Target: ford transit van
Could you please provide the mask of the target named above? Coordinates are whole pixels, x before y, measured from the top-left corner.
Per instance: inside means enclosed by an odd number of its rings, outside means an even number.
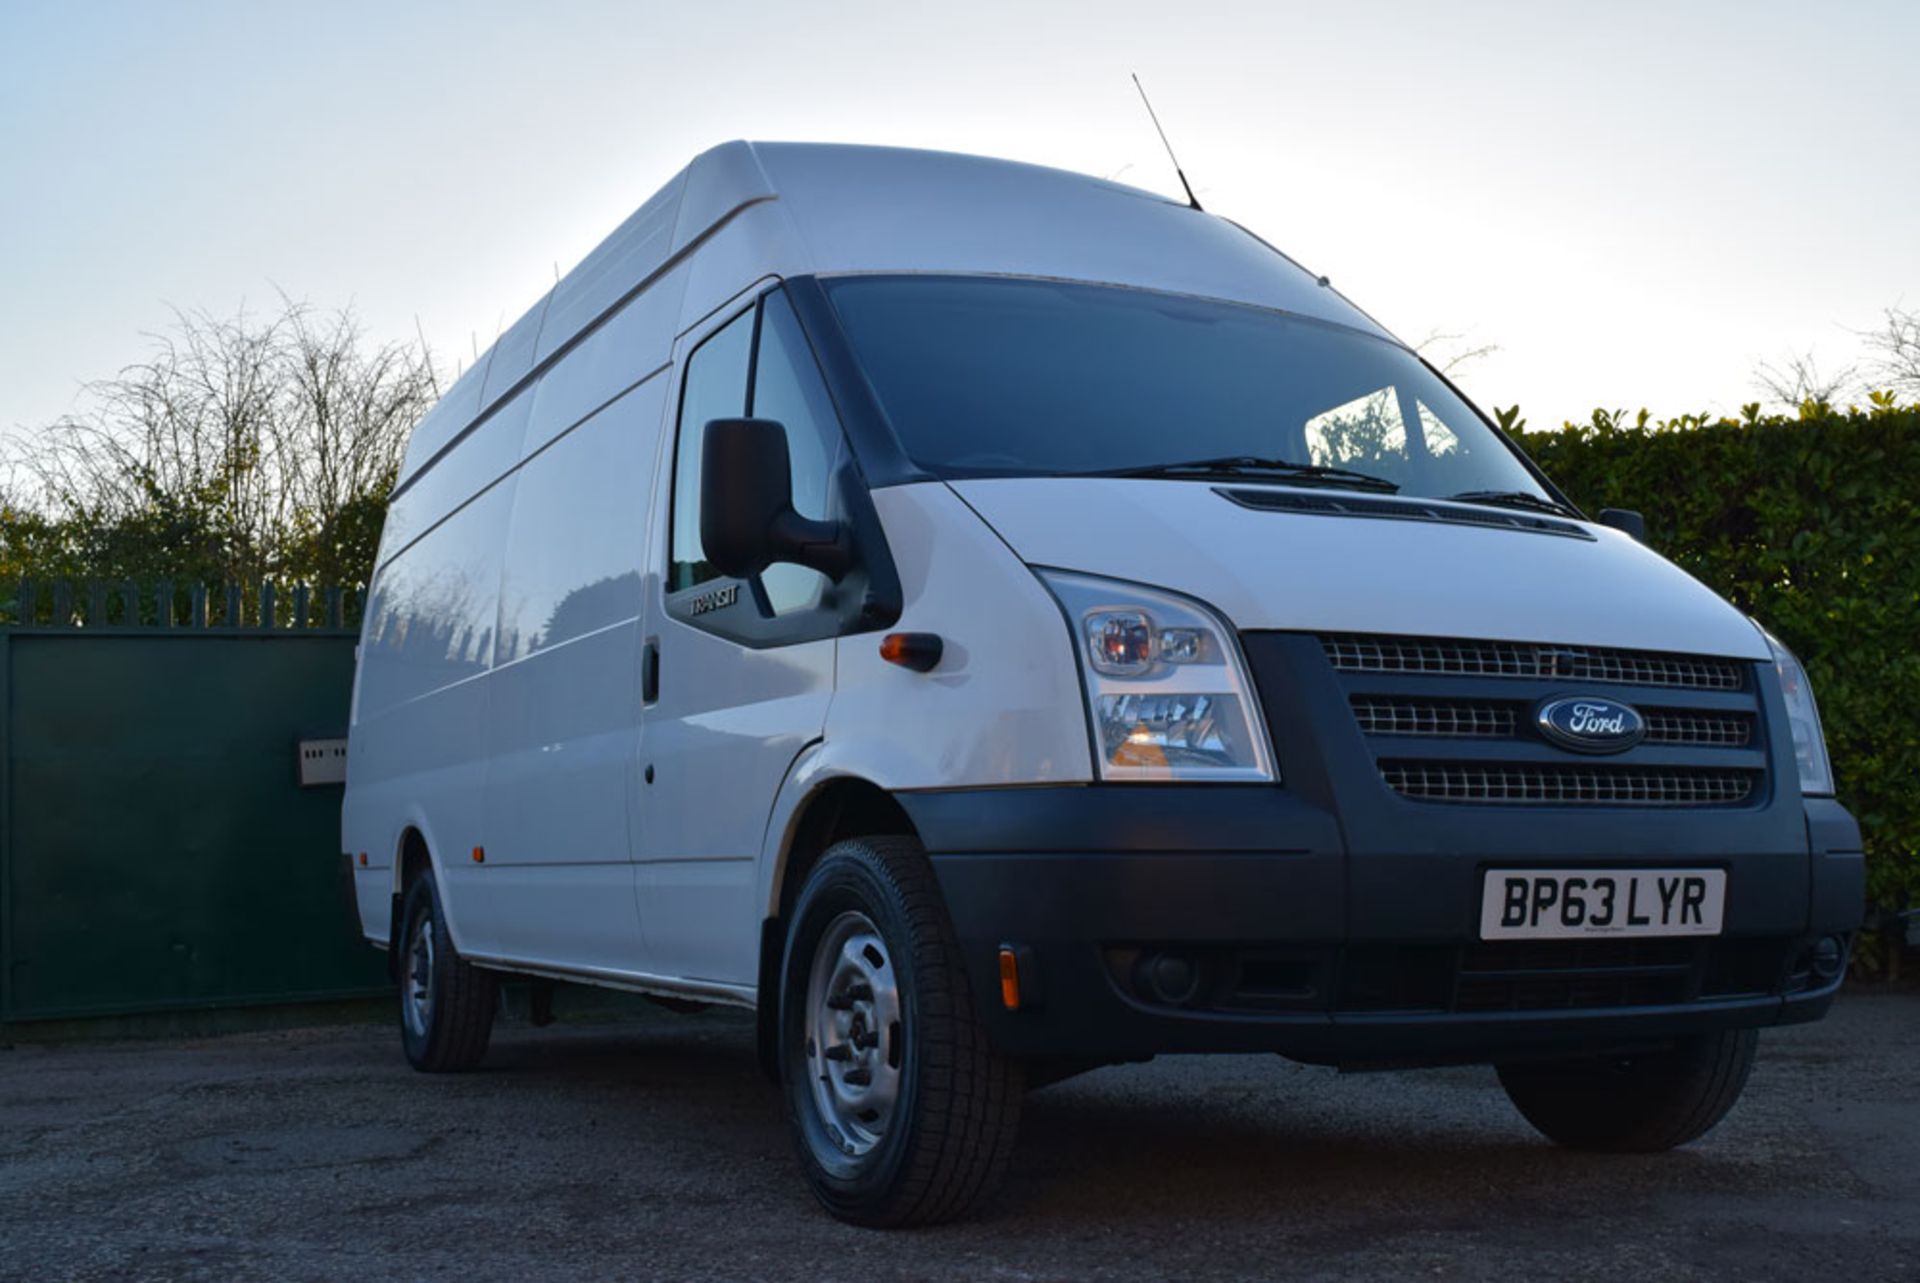
[[[392,499],[358,653],[343,826],[366,936],[391,951],[406,1055],[422,1071],[467,1069],[485,1054],[502,977],[578,982],[755,1011],[763,1064],[785,1091],[803,1177],[832,1213],[860,1224],[928,1223],[973,1207],[1008,1162],[1024,1090],[1081,1070],[1165,1053],[1266,1052],[1340,1068],[1486,1063],[1545,1137],[1584,1150],[1665,1150],[1712,1128],[1742,1090],[1760,1027],[1820,1017],[1839,986],[1863,900],[1861,841],[1835,792],[1812,692],[1796,660],[1762,628],[1634,537],[1632,513],[1588,518],[1438,372],[1327,284],[1236,224],[1134,188],[1023,164],[911,150],[732,142],[697,157],[506,332],[417,427]]]

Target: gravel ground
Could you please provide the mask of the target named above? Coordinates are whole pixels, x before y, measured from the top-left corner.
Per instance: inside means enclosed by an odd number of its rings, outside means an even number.
[[[894,1234],[847,1229],[817,1211],[794,1171],[778,1095],[756,1076],[747,1021],[735,1014],[654,1015],[602,1025],[502,1026],[482,1072],[438,1079],[410,1072],[388,1027],[343,1026],[202,1040],[18,1047],[0,1053],[0,1275],[10,1278],[512,1279],[638,1278],[971,1279],[1354,1278],[1920,1279],[1920,993],[1849,993],[1825,1023],[1769,1033],[1743,1103],[1713,1135],[1671,1156],[1594,1158],[1557,1151],[1536,1138],[1506,1103],[1489,1069],[1346,1076],[1263,1057],[1174,1058],[1098,1072],[1031,1094],[1012,1174],[996,1203],[969,1224]]]

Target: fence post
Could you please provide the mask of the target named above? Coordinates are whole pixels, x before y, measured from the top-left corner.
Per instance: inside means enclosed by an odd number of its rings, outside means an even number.
[[[259,589],[259,625],[262,629],[271,630],[275,627],[275,585],[269,580],[262,580]]]
[[[192,585],[190,593],[190,612],[189,619],[190,627],[196,630],[205,630],[208,625],[208,597],[206,584],[197,582]]]
[[[172,580],[164,579],[156,583],[156,625],[163,629],[171,629],[174,625],[174,594]]]
[[[65,627],[71,626],[73,610],[72,589],[71,582],[63,579],[55,582],[53,593],[53,622],[56,626]]]
[[[231,583],[226,586],[225,603],[225,616],[222,622],[226,627],[235,628],[240,627],[240,618],[242,599],[240,587]]]
[[[18,625],[30,626],[35,622],[37,615],[37,584],[29,577],[23,577],[20,582],[16,605],[15,620]]]
[[[108,621],[108,592],[106,582],[96,579],[89,579],[86,584],[87,592],[87,609],[85,626],[92,628],[104,626]]]
[[[331,629],[339,629],[343,627],[342,604],[342,593],[338,586],[326,589],[326,626]]]
[[[308,625],[308,616],[311,591],[308,585],[302,583],[294,586],[291,626],[296,629],[306,629]]]
[[[142,627],[142,595],[140,586],[130,577],[123,582],[121,593],[125,618],[122,622],[128,627]]]

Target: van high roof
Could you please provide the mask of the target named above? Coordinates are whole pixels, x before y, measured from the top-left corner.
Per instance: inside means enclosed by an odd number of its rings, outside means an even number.
[[[403,484],[433,453],[546,362],[609,314],[724,233],[741,244],[715,259],[755,264],[753,278],[707,284],[725,287],[713,306],[762,275],[906,272],[1015,275],[1124,285],[1252,304],[1328,320],[1386,337],[1379,325],[1296,263],[1236,224],[1139,188],[1033,164],[945,152],[859,145],[733,141],[701,153],[608,236],[479,357],[417,431],[400,479]],[[702,265],[694,262],[681,324],[698,319]]]

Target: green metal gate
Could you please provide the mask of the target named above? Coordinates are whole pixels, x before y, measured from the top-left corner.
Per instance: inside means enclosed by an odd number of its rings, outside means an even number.
[[[381,957],[360,938],[338,840],[341,786],[300,787],[296,746],[303,739],[344,736],[353,669],[355,594],[258,586],[211,596],[198,589],[23,585],[8,621],[0,626],[0,1024],[345,998],[380,993],[388,986]]]

